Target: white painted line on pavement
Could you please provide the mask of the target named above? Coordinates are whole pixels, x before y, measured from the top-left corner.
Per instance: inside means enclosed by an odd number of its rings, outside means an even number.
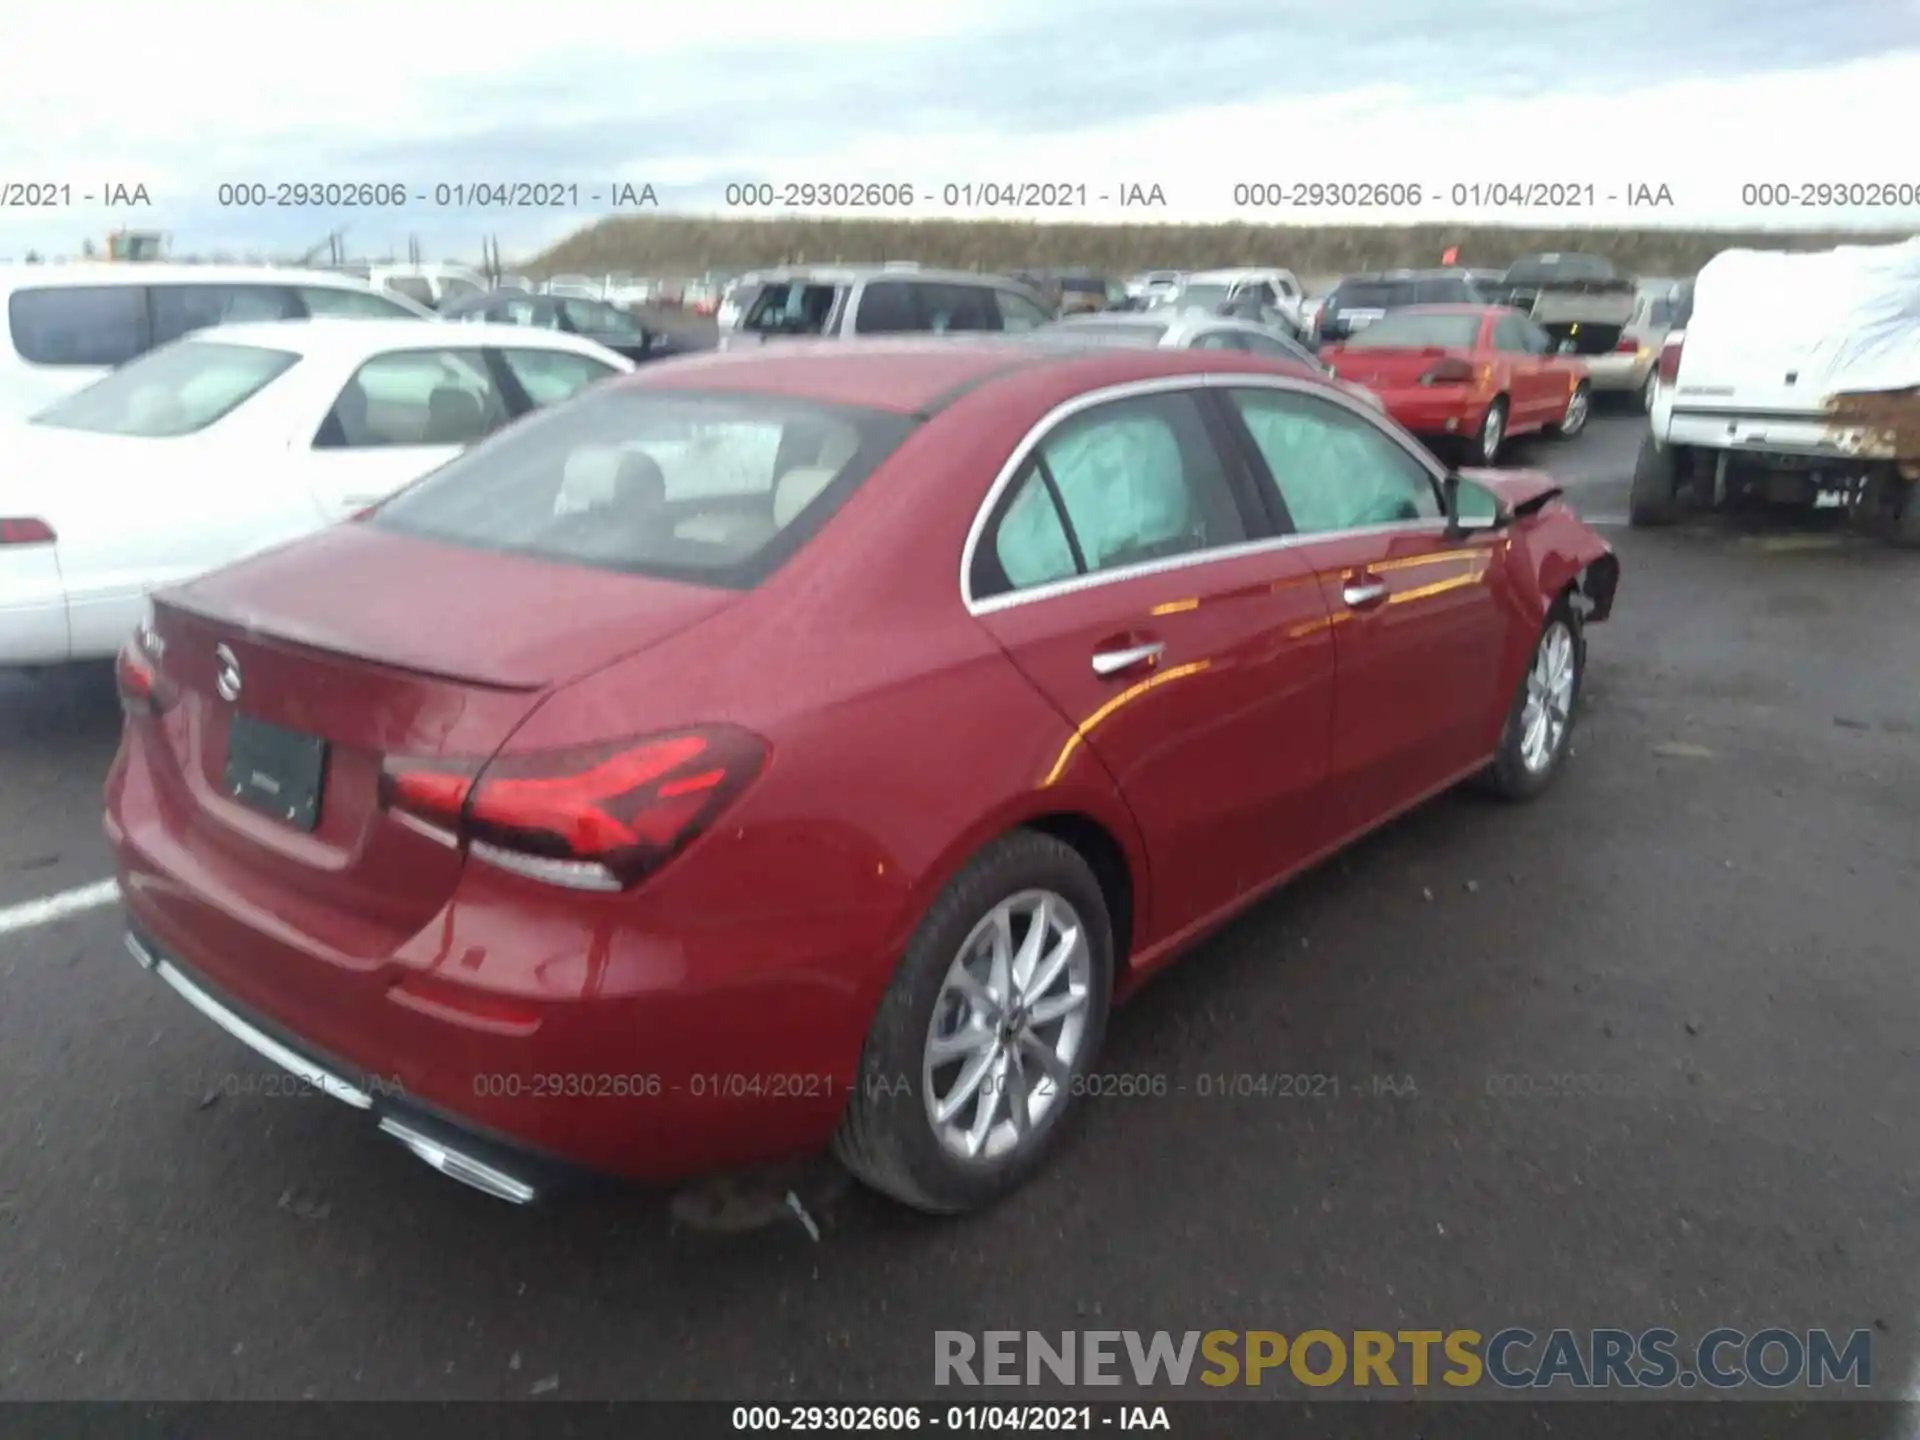
[[[74,914],[111,903],[119,898],[118,880],[108,879],[53,895],[42,897],[0,910],[0,935],[41,926]]]
[[[1627,528],[1630,522],[1627,516],[1600,515],[1602,516],[1581,516],[1582,521],[1590,527],[1605,528]]]

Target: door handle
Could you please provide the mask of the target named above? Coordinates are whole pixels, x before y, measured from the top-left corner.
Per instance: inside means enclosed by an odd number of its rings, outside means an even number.
[[[1387,586],[1384,582],[1374,581],[1362,582],[1348,581],[1343,590],[1343,600],[1348,607],[1356,610],[1370,608],[1384,600],[1387,594]]]
[[[1164,642],[1154,642],[1122,649],[1096,652],[1092,658],[1092,668],[1097,676],[1108,677],[1159,656],[1164,650]]]

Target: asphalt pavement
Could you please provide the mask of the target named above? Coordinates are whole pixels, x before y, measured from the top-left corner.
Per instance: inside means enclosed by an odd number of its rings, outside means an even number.
[[[326,1100],[218,1093],[222,1076],[261,1074],[253,1056],[132,965],[111,905],[56,918],[20,906],[108,876],[97,801],[119,726],[111,686],[97,673],[0,686],[0,1398],[676,1398],[868,1400],[929,1392],[935,1330],[1595,1327],[1871,1329],[1876,1392],[1898,1392],[1913,1373],[1920,1312],[1920,986],[1915,982],[1920,783],[1920,558],[1822,528],[1719,519],[1659,534],[1619,526],[1640,420],[1613,413],[1572,444],[1529,446],[1617,545],[1625,567],[1616,617],[1592,631],[1588,699],[1570,762],[1549,794],[1527,807],[1447,796],[1392,826],[1214,936],[1115,1018],[1107,1070],[1168,1077],[1186,1093],[1096,1100],[1051,1169],[988,1215],[929,1221],[849,1187],[825,1164],[767,1184],[666,1195],[612,1190],[519,1211],[447,1182]],[[1196,1076],[1229,1073],[1335,1076],[1339,1095],[1199,1098]],[[818,1237],[781,1201],[790,1182]]]

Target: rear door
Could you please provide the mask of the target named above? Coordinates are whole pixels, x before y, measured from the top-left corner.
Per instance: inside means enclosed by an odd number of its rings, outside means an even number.
[[[1457,540],[1446,537],[1437,469],[1359,407],[1303,387],[1278,383],[1227,390],[1278,522],[1298,536],[1294,553],[1318,580],[1336,648],[1337,668],[1326,803],[1317,813],[1316,848],[1342,841],[1431,792],[1492,751],[1488,723],[1507,626],[1498,536],[1484,532]]]
[[[442,464],[508,422],[515,413],[481,347],[451,347],[393,350],[369,358],[345,381],[314,428],[295,438],[316,500],[330,519],[346,519]]]
[[[954,282],[914,282],[912,287],[923,330],[935,334],[999,332],[1003,326],[991,287]]]
[[[1111,774],[1141,827],[1153,872],[1151,934],[1164,936],[1182,931],[1309,854],[1313,800],[1326,772],[1334,657],[1320,590],[1298,556],[1281,545],[1261,544],[1270,527],[1236,459],[1218,447],[1196,386],[1112,400],[1074,414],[1044,434],[998,500],[976,547],[970,583],[975,614],[1076,731],[1056,769],[1083,743]]]

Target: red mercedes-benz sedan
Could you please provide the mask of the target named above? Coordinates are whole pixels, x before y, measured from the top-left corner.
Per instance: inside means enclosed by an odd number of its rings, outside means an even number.
[[[1497,306],[1431,305],[1397,308],[1340,344],[1323,349],[1322,357],[1342,379],[1376,390],[1393,419],[1427,441],[1458,442],[1470,465],[1496,465],[1509,437],[1540,432],[1567,439],[1583,430],[1591,410],[1590,383],[1585,363],[1560,349],[1549,333],[1519,311]]]
[[[1110,1009],[1183,946],[1298,871],[1434,793],[1470,777],[1513,798],[1542,790],[1564,759],[1584,667],[1583,628],[1610,611],[1618,562],[1541,475],[1451,474],[1377,410],[1307,367],[1228,352],[1049,353],[1010,342],[884,341],[719,354],[652,367],[513,426],[356,520],[162,593],[118,664],[126,727],[105,795],[134,956],[210,1019],[459,1180],[519,1202],[580,1168],[653,1180],[833,1149],[859,1177],[910,1205],[945,1213],[985,1203],[1033,1171],[1090,1084]]]

